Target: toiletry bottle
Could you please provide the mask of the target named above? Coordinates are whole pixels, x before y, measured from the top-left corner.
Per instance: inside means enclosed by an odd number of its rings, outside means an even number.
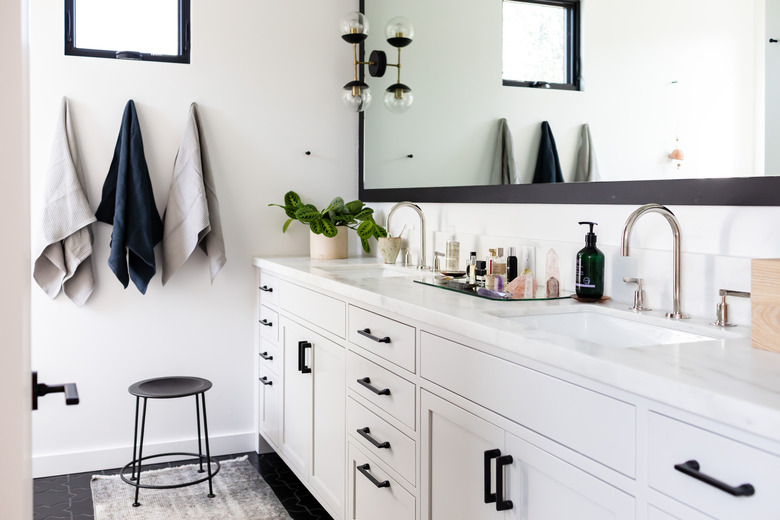
[[[446,243],[445,256],[445,270],[449,272],[454,272],[459,271],[459,258],[460,254],[459,249],[460,245],[456,237],[454,226],[450,226],[450,235],[449,239]]]
[[[475,251],[471,251],[470,256],[468,268],[469,283],[475,286],[476,282],[476,262],[477,254]]]
[[[506,272],[506,280],[507,284],[515,279],[518,275],[518,263],[516,255],[516,247],[509,247],[509,256],[507,257]]]
[[[486,268],[486,274],[492,274],[493,272],[493,265],[496,259],[497,259],[496,254],[496,250],[495,248],[491,248],[487,251],[489,251]]]
[[[504,248],[497,248],[497,254],[496,258],[494,262],[493,270],[493,274],[498,275],[505,276],[507,269],[506,259],[504,257]]]
[[[486,262],[487,261],[483,260],[476,261],[475,273],[476,285],[479,287],[485,287],[485,277],[487,273],[486,270]]]
[[[603,253],[596,248],[597,237],[593,230],[593,226],[598,224],[586,221],[578,223],[581,225],[590,225],[590,230],[586,235],[586,246],[577,253],[576,264],[576,282],[575,284],[577,296],[581,298],[598,300],[603,296],[604,286],[604,278],[605,258]]]

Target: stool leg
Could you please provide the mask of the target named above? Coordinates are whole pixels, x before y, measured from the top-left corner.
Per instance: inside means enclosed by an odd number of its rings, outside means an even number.
[[[137,451],[138,431],[139,407],[140,397],[136,397],[135,417],[134,424],[134,436],[133,457],[132,461],[133,461],[131,481],[136,479],[136,459]]]
[[[205,392],[201,393],[203,414],[204,431],[206,451],[206,456],[208,468],[208,473],[209,491],[208,498],[214,498],[215,494],[213,493],[212,480],[212,473],[210,455],[209,440],[208,435],[207,416],[206,409]]]
[[[147,398],[144,396],[141,428],[140,443],[138,457],[138,470],[136,483],[135,496],[135,500],[132,507],[138,507],[141,505],[138,500],[139,496],[140,484],[140,477],[142,469],[142,459],[143,445],[145,429],[146,408],[147,402]]]
[[[196,393],[195,397],[196,405],[197,431],[198,439],[199,461],[199,465],[200,467],[198,471],[200,473],[204,472],[202,461],[203,462],[202,448],[201,441],[201,419],[199,405],[198,395]]]

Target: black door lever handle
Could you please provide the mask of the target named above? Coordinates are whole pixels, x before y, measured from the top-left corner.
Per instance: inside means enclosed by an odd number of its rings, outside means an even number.
[[[37,372],[32,372],[32,410],[38,410],[38,398],[53,393],[64,393],[66,405],[75,405],[79,404],[79,398],[76,384],[72,383],[57,385],[47,385],[42,383],[38,383],[37,378]]]

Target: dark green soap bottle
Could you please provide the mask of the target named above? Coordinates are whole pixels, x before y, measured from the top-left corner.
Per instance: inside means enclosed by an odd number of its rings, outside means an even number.
[[[593,226],[597,225],[595,222],[579,222],[580,225],[590,225],[590,230],[586,235],[586,246],[577,253],[576,272],[576,280],[575,284],[577,297],[589,299],[599,299],[603,296],[604,288],[604,277],[605,259],[604,255],[596,246],[597,237],[593,230]]]

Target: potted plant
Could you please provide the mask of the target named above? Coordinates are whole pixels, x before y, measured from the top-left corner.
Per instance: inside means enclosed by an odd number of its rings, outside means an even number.
[[[387,237],[387,231],[373,220],[373,208],[366,207],[362,201],[356,200],[347,203],[340,197],[334,198],[326,208],[321,211],[311,204],[304,204],[297,193],[290,191],[284,195],[284,205],[274,204],[269,205],[283,208],[288,218],[282,229],[284,233],[293,221],[298,221],[309,226],[311,232],[310,237],[311,257],[320,259],[347,258],[347,228],[354,229],[361,241],[363,250],[367,253],[371,252],[369,241],[371,237]]]

